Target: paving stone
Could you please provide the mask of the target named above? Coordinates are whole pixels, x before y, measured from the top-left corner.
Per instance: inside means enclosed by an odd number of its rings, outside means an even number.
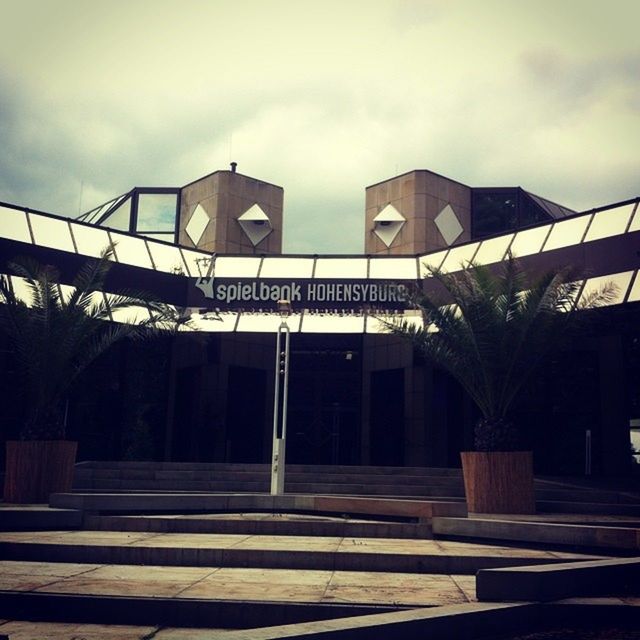
[[[147,637],[158,629],[156,626],[136,626],[114,625],[79,624],[23,621],[10,621],[0,625],[0,634],[7,634],[11,640],[140,640]],[[169,636],[162,640],[178,640],[177,636],[173,638]]]

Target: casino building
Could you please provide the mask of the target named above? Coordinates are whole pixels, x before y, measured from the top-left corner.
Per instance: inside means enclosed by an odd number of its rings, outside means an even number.
[[[239,173],[233,165],[177,188],[135,188],[73,220],[7,203],[0,203],[0,270],[6,272],[6,261],[25,254],[58,266],[67,281],[88,256],[97,256],[106,245],[116,247],[110,283],[150,291],[191,316],[195,331],[145,344],[122,344],[94,365],[69,400],[68,429],[80,442],[79,459],[141,459],[200,461],[263,462],[270,461],[275,378],[277,300],[290,300],[291,362],[288,402],[287,462],[457,467],[459,451],[471,447],[475,408],[454,380],[422,358],[410,345],[380,331],[380,315],[413,313],[405,302],[411,288],[430,286],[424,271],[431,265],[453,273],[469,261],[498,266],[510,251],[532,272],[570,263],[584,275],[582,294],[609,281],[617,283],[617,300],[595,317],[590,334],[555,357],[525,391],[514,416],[525,428],[526,444],[534,449],[538,473],[583,474],[587,463],[594,474],[615,475],[634,472],[638,457],[632,455],[631,440],[640,437],[640,197],[579,213],[517,187],[471,187],[427,170],[414,170],[366,188],[364,255],[282,255],[283,188]],[[10,357],[2,351],[2,439],[15,436],[21,413],[13,401]],[[114,317],[114,321],[134,321],[133,317]]]

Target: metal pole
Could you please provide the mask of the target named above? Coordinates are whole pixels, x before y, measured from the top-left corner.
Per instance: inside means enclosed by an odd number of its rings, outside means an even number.
[[[284,479],[286,444],[287,409],[289,375],[290,331],[285,316],[278,329],[276,344],[276,356],[274,402],[273,432],[271,478],[271,495],[282,495],[284,491]]]
[[[591,431],[589,428],[585,433],[585,475],[590,476],[592,472],[592,448]]]

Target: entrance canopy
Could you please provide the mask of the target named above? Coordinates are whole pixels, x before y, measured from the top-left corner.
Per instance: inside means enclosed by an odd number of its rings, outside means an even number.
[[[513,232],[456,245],[446,249],[415,256],[313,255],[213,255],[157,239],[101,227],[0,202],[0,271],[7,272],[6,263],[17,256],[28,255],[57,265],[68,280],[87,257],[98,257],[105,247],[114,246],[113,288],[134,285],[186,310],[198,330],[217,332],[272,332],[278,330],[277,301],[283,297],[291,301],[293,312],[288,321],[293,332],[320,333],[351,333],[380,332],[380,315],[402,315],[420,320],[406,303],[413,288],[429,289],[428,269],[433,266],[452,273],[469,263],[498,265],[510,252],[521,259],[524,267],[536,271],[570,263],[585,275],[583,293],[608,281],[617,283],[619,294],[614,304],[640,301],[640,280],[638,276],[640,237],[639,198]],[[13,277],[17,291],[20,287],[19,279]]]

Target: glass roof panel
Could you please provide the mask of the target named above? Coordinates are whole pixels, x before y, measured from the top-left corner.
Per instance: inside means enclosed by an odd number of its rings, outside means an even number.
[[[421,314],[419,311],[411,310],[407,310],[400,316],[393,316],[389,317],[389,321],[396,320],[404,320],[418,327],[422,327],[423,323]],[[380,318],[370,315],[367,317],[366,328],[366,333],[388,333],[383,322],[384,318]]]
[[[191,325],[195,331],[220,332],[234,332],[238,316],[236,312],[231,313],[227,312],[218,314],[212,313],[195,314],[191,316]],[[189,331],[189,329],[184,330]]]
[[[509,234],[500,236],[482,241],[479,249],[474,258],[474,263],[479,265],[490,264],[502,261],[505,255],[514,234]]]
[[[585,242],[605,238],[616,235],[623,234],[626,229],[633,210],[634,204],[629,204],[623,206],[598,212],[594,214],[592,222],[588,230],[585,238]]]
[[[551,232],[544,246],[543,252],[577,244],[581,242],[588,224],[592,216],[588,215],[584,215],[579,217],[565,220],[553,224]]]
[[[640,272],[637,270],[635,277],[632,287],[629,293],[628,302],[636,301],[640,301]]]
[[[479,243],[472,243],[474,244],[465,245],[452,248],[440,269],[445,273],[458,271],[466,267],[468,263],[472,260],[479,246]]]
[[[596,277],[586,280],[581,296],[580,301],[584,301],[585,297],[597,291],[606,285],[612,282],[616,287],[616,294],[614,300],[609,304],[619,304],[623,302],[633,275],[633,271],[619,273]]]
[[[419,257],[418,261],[420,265],[421,272],[418,276],[422,278],[427,277],[427,270],[430,268],[436,268],[440,267],[446,256],[449,250],[445,250]]]
[[[115,246],[115,251],[118,262],[132,265],[149,269],[153,268],[145,243],[144,239],[111,232],[112,241]]]
[[[115,310],[111,307],[111,314],[113,321],[128,324],[137,324],[141,322],[149,320],[150,316],[148,308],[143,305],[132,305],[134,306]],[[110,307],[112,302],[115,297],[113,294],[105,293],[106,299]]]
[[[75,253],[75,250],[69,229],[69,225],[66,220],[51,218],[36,214],[30,213],[29,217],[34,236],[35,243],[38,245]]]
[[[338,315],[316,314],[306,313],[302,322],[301,331],[304,333],[364,333],[365,320],[364,316],[352,315],[348,315],[342,316]]]
[[[185,267],[178,247],[154,242],[148,242],[147,244],[151,253],[156,269],[165,272],[179,274],[184,274]]]
[[[215,262],[215,276],[222,277],[256,277],[260,266],[261,258],[252,256],[242,257],[234,257],[218,256]]]
[[[546,225],[517,232],[515,237],[511,246],[511,253],[516,257],[522,257],[534,254],[540,252],[542,245],[550,231],[550,225]]]
[[[629,232],[636,231],[640,230],[640,204],[636,203],[636,211],[633,219],[629,228]]]
[[[106,230],[98,227],[88,226],[77,224],[71,224],[72,232],[76,242],[78,253],[83,255],[95,257],[100,257],[102,250],[111,245],[110,244],[108,233]]]
[[[100,223],[100,226],[125,231],[129,231],[130,227],[131,205],[131,198],[127,197],[124,202],[117,207],[113,212],[109,214],[107,218]]]
[[[379,279],[410,279],[414,280],[418,278],[417,271],[417,260],[414,258],[370,258],[370,266],[369,277]]]
[[[310,278],[313,272],[314,258],[308,258],[270,257],[265,257],[260,272],[260,278]]]
[[[137,231],[165,231],[169,232],[175,230],[177,207],[177,194],[162,194],[140,193],[138,196],[137,220],[136,227]]]
[[[13,275],[9,276],[14,293],[17,298],[22,301],[29,306],[31,306],[33,302],[33,297],[31,293],[31,290],[28,285],[26,280],[22,278],[17,276]]]
[[[263,332],[276,333],[282,321],[279,315],[275,314],[255,314],[241,313],[236,330],[240,332]],[[301,314],[293,314],[287,318],[287,323],[291,332],[294,333],[299,331],[301,318]]]
[[[329,257],[327,258],[317,258],[314,277],[319,278],[364,279],[367,277],[367,258],[360,258]]]
[[[31,237],[29,231],[26,215],[24,211],[0,206],[0,235],[5,238],[27,243],[31,243]]]
[[[212,258],[211,254],[191,250],[184,248],[180,248],[182,255],[187,267],[189,277],[205,277],[211,264]]]

